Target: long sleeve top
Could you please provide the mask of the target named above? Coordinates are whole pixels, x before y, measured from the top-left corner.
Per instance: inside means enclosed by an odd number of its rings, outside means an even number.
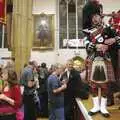
[[[20,90],[20,86],[19,85],[15,85],[12,87],[7,91],[3,92],[3,94],[10,98],[14,100],[14,105],[10,105],[10,104],[4,101],[1,101],[0,104],[0,114],[3,113],[15,113],[16,111],[17,110],[18,110],[21,104],[22,100],[22,98]]]

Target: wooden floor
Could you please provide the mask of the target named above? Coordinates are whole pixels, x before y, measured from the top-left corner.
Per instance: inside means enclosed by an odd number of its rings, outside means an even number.
[[[48,118],[39,118],[36,120],[48,120]]]
[[[92,119],[95,120],[120,120],[120,109],[119,111],[118,106],[110,106],[112,107],[108,107],[108,111],[109,111],[111,116],[109,118],[105,118],[99,113],[93,116]],[[88,112],[92,107],[92,101],[90,97],[88,100],[83,100],[82,102],[85,107],[87,110]]]

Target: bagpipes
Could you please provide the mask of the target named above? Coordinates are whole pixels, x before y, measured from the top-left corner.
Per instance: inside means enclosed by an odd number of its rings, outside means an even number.
[[[84,29],[83,32],[84,33],[88,36],[89,36],[89,37],[91,40],[93,44],[102,43],[104,42],[104,39],[102,35],[104,30],[104,27],[102,25],[91,29]]]
[[[119,46],[120,42],[120,36],[117,34],[115,34],[115,30],[111,30],[110,26],[106,27],[108,28],[106,30],[103,25],[90,29],[84,29],[83,32],[84,33],[86,34],[93,44],[99,44],[112,45],[113,44],[113,40],[109,39],[109,34],[106,34],[110,32],[108,31],[111,31],[111,33],[114,37],[116,41],[118,44]]]

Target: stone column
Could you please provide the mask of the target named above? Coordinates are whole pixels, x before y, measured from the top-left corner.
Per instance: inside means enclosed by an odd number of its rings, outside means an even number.
[[[33,36],[33,25],[32,8],[32,0],[13,0],[13,18],[12,33],[13,49],[13,56],[15,56],[15,62],[16,70],[18,74],[19,75],[21,71],[22,70],[25,63],[28,63],[30,56],[32,46]]]

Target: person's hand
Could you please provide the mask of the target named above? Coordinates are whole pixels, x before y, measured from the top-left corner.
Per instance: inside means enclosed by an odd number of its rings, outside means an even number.
[[[101,51],[101,50],[103,46],[103,44],[98,44],[96,45],[97,51]]]
[[[69,80],[65,79],[60,82],[63,84],[67,84],[69,82],[67,81]]]
[[[108,50],[108,45],[101,44],[97,44],[99,45],[96,45],[97,51],[102,51],[103,53]]]
[[[108,50],[108,45],[103,45],[102,50],[103,54],[104,53]]]
[[[5,96],[6,97],[4,94],[0,94],[0,100],[5,100]]]
[[[66,89],[67,88],[67,84],[64,83],[62,86],[63,89]]]
[[[106,39],[104,43],[108,45],[111,45],[116,42],[115,38],[108,38],[110,39]]]

